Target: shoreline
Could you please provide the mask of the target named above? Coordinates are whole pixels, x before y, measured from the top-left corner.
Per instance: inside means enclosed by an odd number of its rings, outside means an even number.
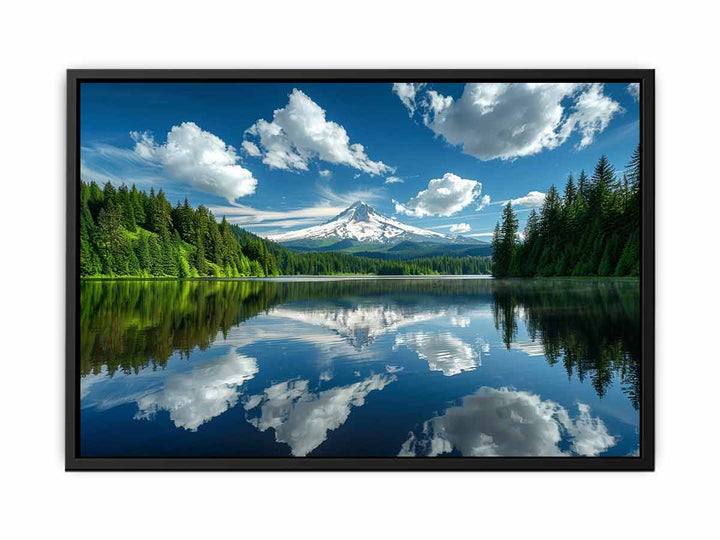
[[[80,277],[80,281],[108,282],[113,281],[239,281],[266,282],[308,282],[367,280],[498,280],[512,281],[551,280],[571,280],[575,281],[592,280],[615,280],[640,281],[640,277],[626,276],[554,276],[532,277],[510,277],[496,278],[488,274],[455,274],[433,275],[382,275],[358,274],[356,275],[304,275],[261,277],[202,277],[188,278],[166,277],[144,277],[130,276],[108,277]]]

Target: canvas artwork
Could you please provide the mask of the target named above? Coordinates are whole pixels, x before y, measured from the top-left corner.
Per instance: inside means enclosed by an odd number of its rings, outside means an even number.
[[[296,79],[260,80],[79,80],[77,86],[77,299],[74,458],[92,460],[183,460],[184,467],[218,458],[227,467],[261,458],[263,464],[331,463],[335,458],[407,468],[412,463],[475,463],[480,467],[502,458],[557,460],[563,464],[641,460],[643,433],[643,181],[642,94],[640,80],[441,80],[431,77],[409,81]]]

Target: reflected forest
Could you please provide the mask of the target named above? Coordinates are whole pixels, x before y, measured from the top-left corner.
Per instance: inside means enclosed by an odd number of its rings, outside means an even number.
[[[635,409],[639,406],[640,384],[639,362],[640,358],[639,291],[635,280],[578,280],[557,278],[543,281],[499,280],[345,280],[318,282],[206,281],[143,281],[84,282],[81,294],[81,375],[106,371],[110,377],[117,371],[130,374],[146,368],[162,369],[174,353],[188,360],[194,348],[204,350],[225,337],[230,329],[255,316],[283,304],[327,301],[330,305],[351,304],[360,298],[378,304],[417,302],[421,298],[425,307],[454,305],[461,310],[492,303],[495,326],[509,350],[515,341],[519,325],[526,325],[529,336],[541,343],[548,365],[561,364],[569,379],[588,380],[601,398],[616,377]]]

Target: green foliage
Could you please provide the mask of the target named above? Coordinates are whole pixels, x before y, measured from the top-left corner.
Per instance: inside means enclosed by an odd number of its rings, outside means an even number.
[[[639,148],[634,152],[623,176],[619,178],[606,156],[600,158],[590,178],[582,171],[576,184],[572,175],[568,178],[562,197],[554,186],[549,189],[540,213],[531,212],[524,231],[524,240],[520,242],[516,239],[517,220],[510,204],[505,207],[501,221],[496,227],[493,239],[493,276],[576,276],[595,275],[638,276],[640,268],[640,158]]]
[[[94,182],[81,184],[80,234],[80,263],[82,276],[193,277],[267,277],[283,275],[385,274],[390,275],[485,274],[490,272],[490,257],[445,255],[404,260],[371,258],[336,252],[296,252],[264,239],[227,222],[224,216],[219,224],[208,208],[202,205],[194,210],[186,200],[172,208],[161,189],[157,194],[151,189],[149,195],[135,187],[122,186],[116,190],[109,182],[102,189]]]

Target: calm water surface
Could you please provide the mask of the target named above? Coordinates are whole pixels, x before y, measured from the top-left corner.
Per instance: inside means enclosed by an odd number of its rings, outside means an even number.
[[[629,455],[637,452],[639,437],[639,392],[640,310],[637,280],[346,279],[342,280],[83,282],[81,289],[81,454],[85,456],[496,456]]]

